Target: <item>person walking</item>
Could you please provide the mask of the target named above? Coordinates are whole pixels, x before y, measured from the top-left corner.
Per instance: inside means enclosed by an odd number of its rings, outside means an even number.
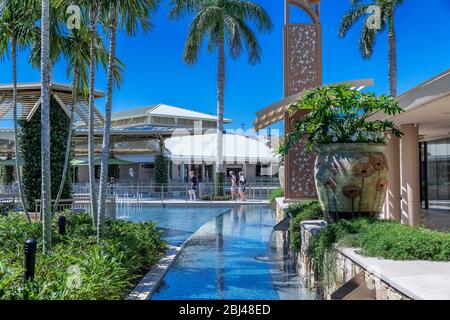
[[[190,177],[188,195],[189,193],[189,200],[192,201],[196,201],[197,199],[198,182],[198,178],[196,176],[194,171],[190,171],[189,175]]]
[[[232,170],[229,174],[230,175],[231,183],[231,189],[230,187],[231,195],[231,200],[238,200],[239,197],[238,192],[238,181],[237,177]]]
[[[239,187],[238,189],[241,202],[242,201],[246,201],[246,182],[247,182],[243,172],[239,172],[239,179],[238,181]]]

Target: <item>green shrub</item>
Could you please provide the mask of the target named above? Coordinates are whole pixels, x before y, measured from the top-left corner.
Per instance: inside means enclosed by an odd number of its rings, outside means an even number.
[[[8,185],[12,184],[14,181],[13,172],[14,174],[14,167],[9,165],[1,165],[0,168],[0,183]],[[10,155],[7,159],[11,159]]]
[[[169,164],[169,160],[167,157],[160,155],[156,155],[155,158],[155,182],[158,184],[166,185],[168,183],[169,179],[168,168]]]
[[[308,220],[318,220],[323,219],[323,214],[320,205],[318,201],[306,200],[308,201],[304,201],[298,202],[290,206],[288,210],[287,209],[287,214],[291,216],[290,229],[290,247],[293,252],[299,252],[301,245],[301,222]]]
[[[5,215],[17,209],[17,205],[13,202],[7,202],[9,203],[3,202],[5,203],[0,203],[0,215]]]
[[[214,195],[217,196],[224,196],[224,183],[225,175],[223,172],[219,172],[215,174],[215,182]]]
[[[106,222],[105,229],[105,239],[98,245],[91,219],[86,213],[77,215],[71,214],[67,215],[67,234],[63,237],[56,232],[56,217],[54,225],[54,245],[51,251],[44,256],[38,250],[36,265],[36,275],[34,281],[23,281],[23,244],[26,239],[33,238],[38,240],[38,246],[40,250],[42,229],[40,223],[28,224],[23,217],[16,214],[12,214],[6,217],[0,217],[0,241],[2,248],[0,255],[0,299],[28,299],[32,300],[45,299],[122,299],[130,292],[137,279],[141,277],[145,271],[155,264],[165,251],[166,245],[161,239],[161,231],[157,230],[154,223],[148,222],[133,223],[124,221]],[[79,271],[80,277],[79,287],[68,285],[78,278],[73,275]]]
[[[29,120],[19,120],[20,129],[19,134],[20,157],[23,171],[23,185],[27,187],[23,189],[26,205],[29,211],[35,211],[35,200],[41,198],[41,123],[40,112],[41,108],[39,107],[33,117]],[[52,97],[51,102],[50,115],[51,137],[50,136],[51,148],[51,189],[52,199],[55,199],[59,189],[65,158],[65,153],[67,137],[69,130],[69,118],[56,100]],[[72,199],[72,166],[69,166],[61,199]]]
[[[205,201],[228,201],[232,199],[233,198],[229,195],[221,196],[215,196],[211,197],[210,195],[204,195],[203,197],[202,195],[202,200]]]
[[[341,220],[324,228],[316,235],[312,238],[308,249],[313,269],[318,276],[323,277],[327,275],[326,264],[326,255],[331,252],[334,245],[360,248],[358,253],[367,256],[389,259],[400,260],[418,260],[441,261],[450,261],[450,233],[434,231],[423,228],[416,228],[396,222],[392,221],[368,219],[356,219],[354,220]]]
[[[273,204],[275,202],[276,198],[283,197],[284,197],[284,190],[283,188],[279,188],[270,192],[269,196],[269,200],[270,204]]]

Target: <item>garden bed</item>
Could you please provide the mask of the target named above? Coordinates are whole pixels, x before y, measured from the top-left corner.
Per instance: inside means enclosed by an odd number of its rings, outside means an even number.
[[[28,224],[23,216],[16,214],[11,214],[7,216],[0,217],[0,241],[2,248],[0,255],[0,299],[11,300],[71,299],[88,300],[123,299],[129,294],[137,282],[163,255],[166,250],[166,244],[161,238],[161,233],[152,222],[145,222],[135,223],[123,221],[107,221],[105,227],[105,236],[101,243],[97,245],[96,231],[93,227],[91,218],[85,214],[66,214],[67,220],[67,233],[63,236],[58,234],[55,223],[53,233],[53,249],[44,256],[40,253],[42,233],[42,226],[38,223]],[[24,281],[23,274],[24,241],[30,238],[36,239],[38,243],[38,251],[36,259],[36,274],[34,281]]]
[[[321,216],[317,202],[306,201],[292,204],[284,212],[291,216],[290,245],[291,252],[295,254],[299,273],[304,283],[323,298],[329,298],[334,291],[359,272],[364,271],[367,279],[373,276],[373,270],[367,271],[361,261],[371,261],[370,266],[378,264],[388,266],[375,277],[382,282],[381,289],[377,291],[377,299],[391,299],[418,298],[430,296],[429,291],[434,290],[433,284],[440,279],[439,269],[443,265],[447,266],[450,260],[450,233],[434,231],[424,228],[413,227],[393,221],[370,219],[364,219],[342,220],[325,226],[317,227],[313,230],[305,229],[305,225],[316,226]],[[391,270],[402,273],[404,278],[413,277],[418,284],[421,280],[419,276],[430,277],[437,280],[421,287],[412,288],[409,282],[397,278],[393,280],[391,274],[386,275],[382,272]],[[415,274],[411,270],[413,265],[417,268],[422,265],[426,266]],[[448,296],[446,290],[439,290],[438,296]],[[434,274],[423,275],[424,270],[433,270]],[[349,248],[353,248],[351,259],[347,255]],[[358,260],[351,260],[356,256]],[[407,287],[411,290],[402,290]]]

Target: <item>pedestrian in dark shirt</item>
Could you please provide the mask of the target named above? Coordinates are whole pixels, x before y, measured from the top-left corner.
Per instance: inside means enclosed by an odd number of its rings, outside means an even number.
[[[197,197],[198,185],[198,179],[195,175],[195,173],[194,171],[190,171],[189,176],[190,174],[189,187],[188,193],[189,195],[189,200],[194,201],[196,201]]]

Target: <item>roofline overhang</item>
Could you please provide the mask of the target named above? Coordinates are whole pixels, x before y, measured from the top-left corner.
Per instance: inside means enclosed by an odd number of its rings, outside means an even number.
[[[308,90],[303,90],[303,91],[282,99],[264,108],[256,113],[257,117],[254,122],[254,130],[257,131],[261,129],[265,128],[281,120],[284,118],[284,114],[292,104],[299,100]],[[359,80],[352,80],[344,81],[336,83],[330,85],[348,84],[357,90],[361,90],[366,87],[374,87],[374,79],[361,79]]]
[[[17,86],[18,91],[25,90],[40,90],[41,88],[41,83],[39,82],[34,82],[32,83],[18,83]],[[72,92],[72,86],[70,85],[65,84],[61,83],[51,83],[49,87],[52,90],[62,92]],[[0,94],[3,92],[8,92],[13,90],[13,84],[0,84]],[[104,92],[99,90],[95,90],[95,97],[97,98],[101,98],[105,96]]]
[[[398,96],[396,99],[404,111],[407,112],[420,108],[450,96],[450,68],[426,80]],[[394,119],[396,117],[387,115],[382,112],[377,112],[368,119],[371,120]],[[427,90],[430,90],[431,95],[427,95]],[[440,90],[439,86],[443,86]],[[408,99],[412,99],[409,103]],[[418,95],[415,98],[414,95]]]
[[[112,117],[111,121],[116,121],[139,118],[143,117],[154,116],[167,118],[171,118],[186,119],[190,120],[211,121],[217,121],[217,119],[215,118],[200,118],[194,117],[176,116],[176,117],[164,114],[150,114],[146,113],[146,114],[130,116],[126,116],[114,117],[114,115],[112,115]],[[228,118],[224,118],[224,123],[232,123],[233,121],[234,120]],[[126,112],[124,111],[118,111],[121,112]]]

